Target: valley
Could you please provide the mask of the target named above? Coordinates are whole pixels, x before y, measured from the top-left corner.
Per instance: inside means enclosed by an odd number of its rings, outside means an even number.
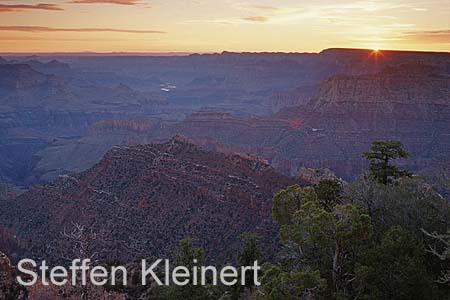
[[[0,93],[1,181],[24,187],[50,180],[57,176],[82,171],[94,165],[113,145],[129,145],[170,140],[176,133],[185,136],[206,148],[259,157],[267,161],[282,173],[295,176],[301,167],[328,167],[343,178],[351,179],[365,167],[360,153],[368,148],[372,140],[394,138],[402,139],[413,152],[412,168],[417,171],[432,168],[436,165],[448,165],[449,157],[442,150],[448,146],[449,126],[449,53],[385,51],[377,53],[364,50],[342,49],[329,49],[316,54],[250,53],[230,53],[161,57],[93,56],[73,57],[69,56],[47,57],[7,57],[0,66]]]

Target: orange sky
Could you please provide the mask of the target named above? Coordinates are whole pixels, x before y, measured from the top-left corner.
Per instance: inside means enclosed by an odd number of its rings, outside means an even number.
[[[191,52],[244,51],[286,51],[290,52],[319,51],[326,48],[339,47],[419,50],[450,51],[450,0],[372,0],[368,1],[334,0],[299,1],[295,0],[257,0],[253,1],[223,0],[52,0],[47,1],[13,0],[0,0],[0,52],[73,52],[84,51],[107,52],[166,52],[170,51]]]

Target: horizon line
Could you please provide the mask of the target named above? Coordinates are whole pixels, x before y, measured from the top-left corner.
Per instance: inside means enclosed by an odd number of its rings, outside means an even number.
[[[182,56],[199,54],[197,55],[208,55],[232,53],[239,54],[315,54],[319,54],[328,50],[343,50],[389,52],[407,52],[430,53],[440,53],[444,54],[446,53],[450,54],[450,51],[422,50],[400,49],[402,50],[392,49],[380,49],[345,47],[329,47],[331,48],[326,48],[319,51],[247,51],[231,51],[227,50],[217,51],[150,51],[76,51],[23,51],[11,52],[13,51],[0,52],[0,56],[16,56],[45,55],[49,56],[54,55],[62,56],[67,55],[94,56]]]

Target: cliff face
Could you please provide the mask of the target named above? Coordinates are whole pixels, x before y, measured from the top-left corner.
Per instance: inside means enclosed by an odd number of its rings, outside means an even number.
[[[330,78],[322,84],[318,97],[308,105],[280,113],[279,117],[289,119],[298,117],[302,118],[307,125],[322,130],[333,131],[337,134],[342,133],[348,133],[367,132],[371,134],[407,134],[419,136],[438,132],[448,133],[450,129],[448,121],[450,117],[450,74],[443,74],[427,66],[411,65],[387,70],[374,75],[349,76],[343,75]]]
[[[450,133],[450,77],[448,73],[442,73],[439,69],[418,64],[414,64],[391,68],[387,68],[383,72],[373,75],[345,76],[345,75],[333,77],[323,83],[316,100],[305,106],[279,113],[278,118],[303,120],[303,128],[310,127],[316,132],[312,136],[320,136],[324,137],[316,146],[319,153],[325,146],[324,140],[330,141],[337,156],[352,161],[355,166],[363,162],[360,156],[363,151],[367,150],[373,140],[386,139],[397,139],[402,141],[411,152],[412,156],[410,162],[413,169],[418,170],[424,167],[429,163],[436,164],[447,164],[450,160],[450,156],[447,150],[450,145],[448,137]]]
[[[61,238],[61,229],[70,227],[72,222],[87,225],[95,223],[94,230],[104,243],[108,243],[109,256],[127,259],[139,256],[158,255],[162,258],[173,249],[179,239],[189,236],[199,239],[210,258],[219,257],[213,254],[221,253],[220,258],[231,260],[239,244],[239,234],[248,231],[255,231],[262,235],[266,248],[270,253],[274,246],[275,225],[271,218],[271,202],[273,194],[280,189],[294,183],[292,179],[280,175],[262,161],[200,150],[182,138],[176,138],[164,144],[116,147],[109,151],[99,163],[87,171],[73,176],[61,177],[51,184],[31,189],[7,205],[7,209],[0,212],[0,222],[17,230],[19,240],[29,241],[30,256],[44,255],[49,241],[54,241],[60,250],[73,247]]]
[[[315,109],[323,110],[329,108],[336,108],[346,111],[351,106],[359,105],[361,106],[373,104],[398,105],[407,105],[411,107],[422,104],[429,106],[434,105],[448,105],[449,87],[449,74],[438,72],[440,71],[430,66],[415,64],[417,65],[403,65],[395,68],[391,67],[385,69],[379,73],[371,75],[361,75],[357,76],[343,75],[334,76],[322,83],[318,98],[313,107]],[[388,112],[393,107],[385,107],[384,112]]]
[[[331,48],[323,51],[319,54],[319,59],[323,62],[327,61],[334,64],[340,68],[333,74],[329,74],[328,77],[339,74],[358,75],[363,75],[380,73],[387,67],[398,67],[402,65],[417,64],[427,65],[447,73],[450,65],[450,54],[447,52],[436,53],[430,52],[396,51],[388,51],[384,50],[378,52],[370,50],[352,49],[345,49]]]
[[[248,144],[256,146],[260,138],[264,135],[269,138],[276,138],[273,134],[289,129],[291,126],[290,121],[273,118],[256,117],[250,118],[242,118],[234,117],[228,114],[205,112],[200,112],[193,114],[184,120],[183,122],[167,128],[168,135],[172,136],[178,133],[192,137],[204,137],[217,135],[221,137],[221,141],[234,143],[244,146]],[[199,127],[202,131],[197,131]]]
[[[264,158],[281,171],[297,175],[300,167],[321,168],[328,167],[347,180],[361,173],[367,164],[360,155],[369,149],[372,141],[383,139],[400,139],[413,154],[407,165],[415,172],[431,165],[448,164],[450,156],[447,150],[450,146],[450,79],[449,74],[436,67],[419,64],[409,64],[396,67],[385,68],[381,73],[365,75],[337,75],[323,82],[316,98],[304,105],[285,109],[272,117],[264,118],[235,118],[230,116],[207,113],[194,115],[169,130],[167,135],[181,133],[192,138],[208,138],[210,145],[214,139],[218,144],[228,145],[243,153],[252,153]]]
[[[156,123],[148,119],[114,119],[110,120],[107,120],[96,123],[92,125],[89,129],[89,134],[98,135],[102,135],[107,133],[116,132],[124,132],[147,133],[151,131],[156,125]]]
[[[272,96],[270,96],[267,102],[271,109],[274,113],[284,108],[305,105],[314,97],[315,97],[319,89],[319,86],[303,86],[297,88],[293,90],[285,91],[280,91],[274,92]]]

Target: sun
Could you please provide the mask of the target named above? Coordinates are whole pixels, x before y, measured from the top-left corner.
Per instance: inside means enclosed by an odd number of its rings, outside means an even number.
[[[374,60],[376,62],[378,62],[378,59],[381,57],[383,57],[383,53],[381,51],[378,47],[373,47],[373,49],[372,47],[370,51],[369,49],[369,54],[368,56]]]
[[[382,53],[381,49],[377,47],[373,47],[371,51],[371,55],[374,56],[378,56],[382,55]]]

